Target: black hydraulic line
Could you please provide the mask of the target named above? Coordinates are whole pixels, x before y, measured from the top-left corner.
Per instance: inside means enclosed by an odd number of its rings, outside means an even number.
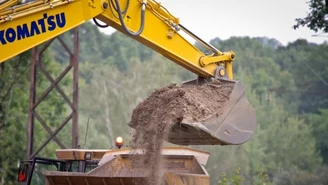
[[[103,25],[99,24],[99,23],[96,18],[93,18],[94,23],[99,27],[104,28],[110,27],[109,26],[108,24]]]
[[[143,31],[145,23],[145,14],[146,6],[146,2],[142,2],[141,18],[141,22],[139,30],[137,32],[133,32],[128,29],[125,24],[123,19],[122,14],[118,0],[115,0],[116,5],[117,9],[117,12],[119,16],[119,19],[124,30],[130,35],[135,36],[139,36]]]
[[[202,44],[207,48],[216,54],[218,53],[218,51],[215,47],[203,40],[193,33],[183,26],[184,25],[179,24],[180,28],[181,28],[190,35],[196,40]]]

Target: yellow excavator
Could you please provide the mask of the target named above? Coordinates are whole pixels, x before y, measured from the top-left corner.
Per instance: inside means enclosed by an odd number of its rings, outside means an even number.
[[[58,36],[90,20],[100,27],[111,27],[117,30],[156,51],[177,64],[198,75],[197,79],[183,83],[201,85],[213,79],[219,80],[224,84],[235,85],[227,101],[223,106],[223,114],[217,114],[196,123],[176,123],[167,137],[169,142],[179,145],[238,145],[246,142],[253,136],[256,126],[256,119],[255,112],[245,96],[245,89],[240,81],[234,81],[232,64],[236,57],[234,51],[222,52],[200,38],[181,24],[179,19],[171,14],[168,10],[155,0],[0,0],[0,64],[19,54]],[[186,39],[182,34],[187,34],[211,52],[205,54]]]

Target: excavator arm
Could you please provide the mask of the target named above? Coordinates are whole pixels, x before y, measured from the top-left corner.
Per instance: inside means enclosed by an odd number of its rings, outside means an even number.
[[[200,77],[196,80],[184,83],[186,84],[195,83],[201,84],[213,77],[227,83],[234,84],[234,88],[230,95],[229,100],[225,105],[224,111],[218,119],[216,114],[211,117],[196,123],[186,123],[176,124],[168,138],[170,142],[183,145],[200,144],[204,145],[209,144],[241,144],[250,139],[255,129],[256,120],[254,110],[248,102],[245,96],[245,90],[239,81],[233,81],[232,63],[236,57],[232,51],[226,52],[222,52],[202,40],[182,25],[177,17],[173,16],[169,11],[158,2],[154,0],[34,0],[27,2],[21,2],[24,0],[0,0],[0,63],[5,61],[21,53],[58,36],[92,19],[100,27],[105,27],[110,26],[156,51],[172,61],[191,71]],[[182,34],[187,34],[211,52],[209,54],[205,54],[188,41]],[[103,24],[99,24],[99,19]]]
[[[234,52],[229,52],[223,53],[218,50],[209,44],[203,41],[180,24],[179,19],[170,14],[161,4],[153,0],[83,0],[43,1],[37,0],[15,6],[16,1],[10,0],[0,5],[0,42],[1,50],[6,52],[0,52],[0,63],[57,36],[93,18],[99,26],[97,19],[101,21],[138,41],[198,75],[205,78],[214,77],[215,71],[219,62],[226,66],[229,78],[232,79],[232,67],[231,63],[235,58]],[[183,32],[188,34],[212,52],[212,55],[207,56],[184,38],[179,32]]]

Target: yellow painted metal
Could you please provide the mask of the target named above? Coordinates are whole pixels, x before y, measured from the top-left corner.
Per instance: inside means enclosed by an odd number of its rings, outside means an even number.
[[[154,14],[158,15],[159,16],[164,20],[168,21],[170,24],[175,23],[176,25],[180,24],[180,22],[179,18],[176,17],[171,14],[166,8],[161,5],[161,3],[153,0],[148,0],[147,2],[148,4],[148,8],[152,10]],[[138,1],[142,2],[140,0]]]
[[[46,3],[38,6],[34,6],[28,9],[24,9],[21,11],[4,16],[0,20],[0,47],[1,51],[7,51],[5,52],[0,52],[0,62],[3,62],[25,51],[34,47],[59,35],[70,30],[71,29],[82,24],[88,20],[103,12],[103,10],[100,6],[90,7],[88,0],[65,0],[63,1],[55,1]],[[61,27],[57,24],[61,22]],[[53,30],[52,26],[57,26]],[[44,21],[42,26],[40,22]]]
[[[44,1],[42,0],[38,0],[40,1],[35,1],[25,5],[26,6],[20,6],[14,9],[7,9],[3,11],[0,12],[0,19],[3,19],[7,17],[4,15],[12,14],[18,11],[23,11],[21,10],[27,9],[33,7],[35,7],[44,3]]]
[[[0,11],[5,9],[14,5],[19,1],[17,0],[12,0],[8,1],[0,5]]]
[[[131,37],[158,52],[173,61],[198,75],[204,77],[213,77],[217,66],[216,64],[210,64],[203,67],[200,64],[200,59],[207,56],[198,49],[175,30],[174,26],[175,26],[179,23],[177,18],[173,17],[168,13],[162,13],[167,11],[163,8],[158,6],[156,1],[148,1],[147,9],[153,11],[146,11],[145,27],[141,35],[137,37]],[[127,26],[133,31],[137,31],[139,28],[141,20],[140,15],[140,1],[130,1],[130,7],[124,20]],[[126,34],[121,25],[119,20],[110,12],[106,11],[98,16],[97,18],[118,30]],[[120,0],[123,7],[124,7],[126,0]],[[171,31],[175,32],[173,36],[168,35]],[[228,61],[228,57],[224,59]]]
[[[234,52],[230,51],[230,52],[223,53],[222,55],[216,56],[212,55],[210,56],[206,56],[201,58],[200,61],[201,66],[206,66],[210,64],[219,62],[228,61],[233,61],[235,60],[235,56]]]
[[[224,69],[220,69],[219,74],[221,75],[219,76],[224,76],[225,74],[225,70]]]
[[[132,36],[125,32],[120,22],[116,17],[118,16],[116,11],[111,11],[109,6],[113,7],[112,2],[115,0],[65,0],[61,1],[56,0],[52,1],[45,1],[43,4],[35,2],[35,5],[28,4],[15,7],[15,11],[7,10],[0,11],[0,47],[1,51],[7,51],[0,53],[0,63],[5,61],[19,54],[59,35],[95,17],[106,23],[112,27],[160,53],[164,56],[198,75],[206,78],[214,76],[218,62],[224,62],[226,66],[231,65],[231,60],[232,52],[223,53],[219,51],[215,52],[218,56],[207,56],[188,41],[179,33],[179,28],[180,20],[167,11],[161,4],[154,0],[130,0],[129,7],[124,17],[124,21],[126,25],[130,30],[135,31],[139,29],[141,21],[141,12],[142,2],[147,2],[145,17],[145,24],[143,32],[138,36]],[[48,22],[57,23],[64,20],[56,18],[58,17],[66,20],[60,26],[56,24],[56,29],[49,30],[50,24]],[[122,10],[125,6],[128,0],[119,0]],[[227,69],[228,77],[232,76],[232,71]],[[39,21],[44,22],[45,29],[42,30],[42,26]],[[12,2],[16,0],[8,0]],[[202,65],[200,61],[204,61]]]
[[[206,56],[201,58],[200,61],[200,65],[202,66],[206,66],[210,64],[217,63],[218,61],[220,62],[224,62],[227,73],[228,78],[232,80],[233,79],[232,62],[235,60],[236,56],[234,52],[232,51],[228,52],[226,52],[219,56],[213,56],[215,55],[210,56]]]

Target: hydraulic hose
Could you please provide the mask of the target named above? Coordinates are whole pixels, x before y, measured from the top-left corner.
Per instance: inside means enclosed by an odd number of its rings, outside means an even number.
[[[99,27],[102,28],[106,28],[110,26],[107,24],[103,25],[99,24],[99,22],[95,19],[97,18],[93,18],[94,23]]]
[[[110,7],[110,10],[115,18],[119,19],[119,17],[114,14],[114,9],[117,13],[118,11],[113,0],[110,0],[110,2],[113,6],[113,9],[111,5]],[[130,0],[127,0],[127,3],[125,8],[123,12],[121,13],[124,14],[127,12],[130,2]]]
[[[0,0],[0,5],[5,3],[10,0]]]
[[[141,18],[141,22],[139,30],[137,32],[133,32],[128,29],[124,22],[124,20],[122,14],[123,12],[121,10],[120,5],[118,1],[119,0],[115,0],[117,10],[117,14],[118,12],[120,22],[124,30],[130,35],[134,36],[138,36],[143,32],[145,23],[145,15],[146,5],[146,1],[143,1],[142,3]]]
[[[130,0],[127,0],[127,3],[125,8],[122,13],[123,14],[125,14],[127,12],[130,2]],[[118,12],[118,10],[114,5],[113,0],[110,0],[113,5],[115,11]]]

